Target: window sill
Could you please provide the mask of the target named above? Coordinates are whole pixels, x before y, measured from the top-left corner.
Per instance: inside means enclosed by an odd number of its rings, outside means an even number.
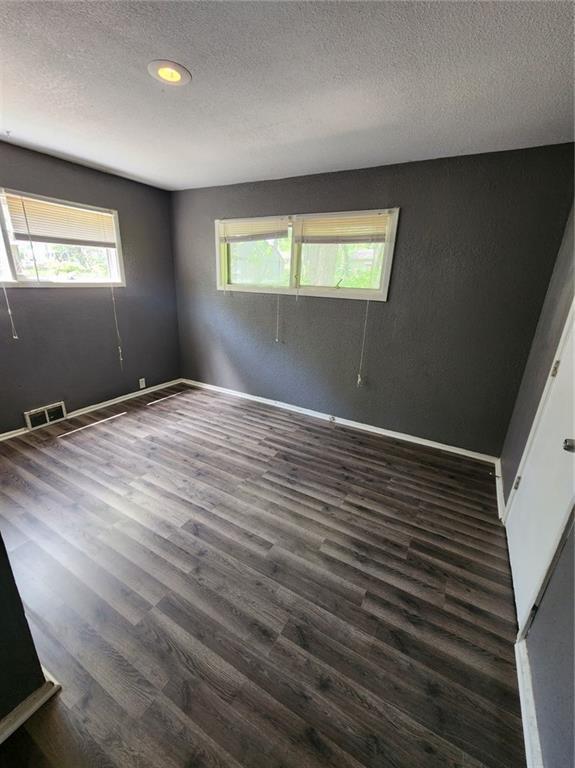
[[[240,285],[227,285],[225,286],[218,286],[217,290],[222,292],[253,293],[280,295],[291,295],[303,297],[342,299],[364,300],[383,302],[387,301],[387,295],[380,291],[362,289],[340,288],[340,289],[309,287],[301,287],[298,289],[291,287],[273,287]]]
[[[6,289],[19,288],[31,289],[36,288],[96,288],[119,287],[126,287],[126,282],[66,282],[42,281],[32,281],[28,282],[20,281],[0,281],[0,282]]]

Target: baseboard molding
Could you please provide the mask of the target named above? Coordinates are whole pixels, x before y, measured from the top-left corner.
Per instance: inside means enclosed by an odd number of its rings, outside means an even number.
[[[127,400],[182,383],[194,387],[218,392],[224,394],[265,404],[285,410],[299,413],[346,427],[384,436],[441,450],[480,461],[495,464],[497,485],[499,490],[501,479],[501,472],[500,461],[497,457],[481,453],[419,437],[339,417],[287,403],[242,392],[194,380],[183,378],[173,380],[139,390],[69,412],[66,417],[70,419],[79,416],[123,402]],[[0,434],[0,441],[6,440],[25,434],[30,431],[25,427]]]
[[[104,401],[72,411],[67,413],[66,419],[69,419],[86,414],[93,411],[112,406],[121,402],[185,382],[180,378],[141,389]],[[22,428],[6,432],[0,434],[0,441],[6,440],[23,435],[31,431],[35,432],[46,427],[40,427],[33,430],[24,427]]]
[[[148,387],[105,401],[76,410],[68,413],[67,418],[72,418],[83,415],[87,413],[114,405],[125,401],[172,386],[182,383],[183,379],[176,379],[171,381]]]
[[[0,745],[6,740],[22,725],[44,704],[60,690],[61,686],[45,672],[46,680],[38,689],[31,694],[0,721]]]
[[[521,710],[526,757],[527,768],[544,768],[539,736],[528,653],[525,639],[515,643],[515,653]]]
[[[13,430],[6,432],[0,434],[0,441],[8,440],[22,435],[30,431],[28,428],[24,427],[19,429]]]
[[[261,403],[282,409],[306,415],[343,426],[437,449],[496,465],[496,478],[499,488],[500,478],[500,463],[497,457],[407,434],[394,431],[371,425],[342,418],[280,401],[270,399],[194,380],[183,378],[173,380],[139,390],[69,412],[66,417],[69,419],[117,404],[136,397],[182,383],[198,388],[215,391],[220,393]],[[25,427],[0,434],[0,442],[23,435],[30,431]]]
[[[350,420],[283,402],[249,394],[243,392],[189,379],[181,379],[181,382],[194,387],[218,392],[224,394],[261,403],[338,424],[342,426],[359,430],[429,447],[466,457],[493,464],[497,464],[497,457],[433,441],[428,439],[394,431],[379,427]]]

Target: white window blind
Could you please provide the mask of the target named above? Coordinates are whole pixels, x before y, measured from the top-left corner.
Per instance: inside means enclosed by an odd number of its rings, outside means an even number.
[[[386,212],[366,211],[367,212],[302,216],[301,223],[295,230],[295,239],[300,242],[324,244],[386,242],[391,221],[391,214]]]
[[[221,243],[246,242],[255,240],[280,239],[288,237],[288,231],[290,222],[288,217],[264,217],[255,219],[235,219],[223,220],[219,222],[219,237]]]
[[[69,244],[108,248],[116,248],[115,226],[113,213],[48,201],[7,192],[5,199],[14,240],[62,244]]]

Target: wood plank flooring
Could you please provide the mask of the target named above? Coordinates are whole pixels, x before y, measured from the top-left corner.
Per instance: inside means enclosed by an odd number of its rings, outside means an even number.
[[[0,748],[1,768],[328,768],[517,768],[525,766],[513,650],[516,631],[505,535],[497,519],[493,466],[442,452],[348,429],[255,403],[182,386],[160,391],[0,444],[0,525],[41,660],[64,689]]]

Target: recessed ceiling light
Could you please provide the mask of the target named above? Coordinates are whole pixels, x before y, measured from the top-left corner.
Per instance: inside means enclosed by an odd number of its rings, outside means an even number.
[[[156,60],[148,63],[148,71],[150,75],[161,82],[171,85],[180,86],[190,82],[191,78],[190,72],[183,66],[175,62],[167,60]]]

